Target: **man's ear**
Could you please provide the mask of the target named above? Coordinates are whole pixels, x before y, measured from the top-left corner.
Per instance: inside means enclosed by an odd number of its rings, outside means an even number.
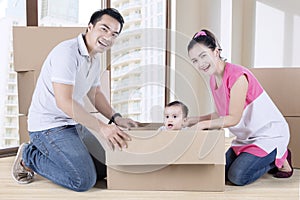
[[[91,23],[89,23],[87,28],[89,32],[93,27],[93,24]]]

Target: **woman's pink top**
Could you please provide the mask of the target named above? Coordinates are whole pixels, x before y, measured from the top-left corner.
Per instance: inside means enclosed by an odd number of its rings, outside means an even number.
[[[239,123],[235,126],[228,129],[236,136],[236,139],[232,141],[232,148],[238,156],[241,152],[246,152],[260,157],[264,157],[275,149],[277,149],[276,161],[275,163],[277,167],[281,167],[287,156],[287,147],[290,137],[288,124],[278,109],[268,95],[254,76],[247,68],[229,63],[227,63],[225,67],[221,86],[217,88],[214,76],[210,76],[210,85],[216,108],[219,115],[224,116],[229,115],[230,91],[238,78],[244,75],[248,81],[248,89],[242,117]]]

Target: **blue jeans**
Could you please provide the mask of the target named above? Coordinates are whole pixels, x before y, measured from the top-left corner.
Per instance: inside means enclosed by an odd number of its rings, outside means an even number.
[[[106,166],[93,158],[84,142],[85,137],[86,138],[92,137],[92,135],[87,129],[80,125],[67,125],[42,131],[30,132],[30,143],[24,148],[23,155],[23,160],[26,166],[27,166],[38,174],[52,181],[57,184],[75,191],[86,191],[95,185],[97,178],[97,171],[100,168],[94,165],[97,164],[101,164],[101,168],[105,169],[101,177],[106,175]],[[101,154],[105,155],[104,150]],[[105,156],[104,161],[105,163]]]
[[[226,166],[225,168],[226,180],[228,180],[232,183],[236,185],[242,186],[254,182],[271,169],[275,168],[275,162],[277,150],[276,149],[271,152],[271,153],[264,157],[258,157],[248,153],[244,152],[240,154],[237,156],[231,147],[226,153]]]

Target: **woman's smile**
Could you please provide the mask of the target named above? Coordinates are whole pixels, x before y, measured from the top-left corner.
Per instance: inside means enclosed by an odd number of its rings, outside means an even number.
[[[199,68],[199,69],[205,71],[203,72],[207,72],[209,70],[210,66],[210,64],[206,64],[208,65],[204,65]]]

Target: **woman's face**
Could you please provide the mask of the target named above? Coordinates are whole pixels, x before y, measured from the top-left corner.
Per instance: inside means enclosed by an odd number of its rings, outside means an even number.
[[[213,51],[204,45],[197,43],[190,49],[190,50],[188,53],[191,60],[192,64],[199,72],[203,72],[205,74],[209,75],[209,76],[215,73],[216,71],[216,62],[218,57],[217,50]]]

